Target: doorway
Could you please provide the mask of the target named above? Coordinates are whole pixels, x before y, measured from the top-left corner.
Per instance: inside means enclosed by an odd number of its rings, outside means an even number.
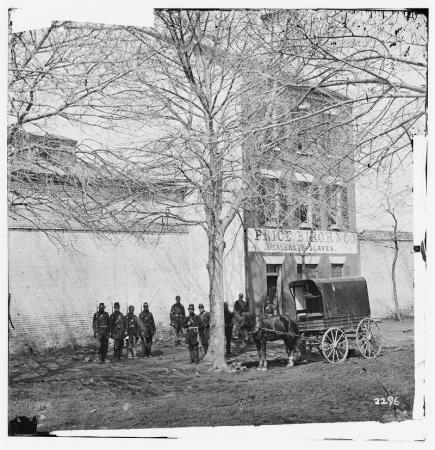
[[[282,308],[282,288],[281,265],[277,264],[266,264],[266,292],[267,298],[271,299],[275,310],[275,314],[281,314]]]

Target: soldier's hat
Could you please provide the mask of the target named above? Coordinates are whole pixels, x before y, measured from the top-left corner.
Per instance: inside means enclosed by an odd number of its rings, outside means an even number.
[[[114,308],[119,308],[120,306],[119,302],[115,302],[114,304]]]
[[[134,309],[134,306],[133,305],[129,305],[128,307],[129,311],[130,309]]]
[[[99,308],[102,308],[100,307],[105,308],[105,304],[104,303],[100,303],[99,306]]]
[[[188,309],[191,310],[191,309],[194,310],[194,304],[189,304]]]
[[[198,306],[200,308],[204,308],[204,306],[201,302]]]
[[[146,306],[148,306],[148,304],[149,303],[145,302],[143,304],[144,308]]]

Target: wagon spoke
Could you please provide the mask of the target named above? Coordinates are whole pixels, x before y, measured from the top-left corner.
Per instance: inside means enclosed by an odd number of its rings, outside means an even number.
[[[329,357],[334,350],[334,348],[332,347],[329,348],[325,350],[326,353],[329,349],[330,350],[327,355]]]
[[[367,350],[367,347],[369,343],[368,339],[367,341],[366,339],[362,347],[364,350]]]
[[[344,340],[345,339],[345,335],[343,333],[339,338],[337,342],[340,342]]]

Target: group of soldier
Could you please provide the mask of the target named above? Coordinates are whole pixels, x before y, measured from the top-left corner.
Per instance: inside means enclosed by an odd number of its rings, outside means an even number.
[[[113,314],[109,315],[105,310],[105,303],[100,303],[97,311],[93,317],[93,326],[94,336],[97,341],[97,346],[99,357],[99,362],[104,363],[107,361],[108,344],[110,337],[114,342],[114,358],[120,361],[125,342],[128,357],[137,359],[136,348],[138,339],[140,338],[143,352],[142,356],[148,358],[151,356],[151,350],[153,337],[156,332],[156,328],[153,315],[149,310],[149,306],[147,302],[143,302],[143,308],[138,318],[134,312],[134,306],[130,305],[128,308],[128,312],[125,316],[120,310],[120,304],[115,301]]]
[[[105,303],[100,303],[97,311],[93,317],[93,329],[96,340],[100,363],[107,363],[107,357],[109,338],[113,338],[114,346],[114,359],[120,361],[125,342],[128,358],[137,359],[136,349],[139,338],[142,346],[142,357],[150,358],[153,338],[156,332],[156,327],[153,315],[149,310],[148,302],[143,303],[143,308],[138,317],[134,312],[134,306],[130,305],[126,315],[120,312],[120,303],[114,302],[114,311],[110,316],[105,310]],[[195,309],[193,304],[188,305],[188,315],[186,316],[184,307],[181,302],[181,297],[176,295],[175,302],[170,311],[170,321],[175,333],[175,346],[182,345],[181,337],[184,329],[186,329],[186,335],[185,342],[189,348],[190,358],[190,363],[199,363],[199,351],[201,351],[204,357],[207,352],[210,334],[210,313],[204,310],[204,304],[199,304],[199,315],[195,315]]]

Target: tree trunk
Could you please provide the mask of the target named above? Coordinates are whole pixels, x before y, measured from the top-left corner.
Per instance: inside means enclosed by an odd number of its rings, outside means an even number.
[[[392,278],[393,292],[393,296],[395,308],[396,317],[398,321],[401,321],[401,318],[399,305],[397,293],[396,278],[395,270],[398,257],[399,247],[398,248],[397,229],[397,222],[395,221],[393,236],[394,244],[395,245],[394,256],[392,264]]]
[[[225,343],[224,320],[224,276],[223,269],[224,251],[225,245],[223,233],[217,232],[215,233],[209,233],[209,258],[207,266],[209,276],[210,290],[210,314],[211,318],[210,327],[210,338],[208,351],[204,359],[213,364],[213,368],[220,369],[227,369],[227,365],[225,361]]]

